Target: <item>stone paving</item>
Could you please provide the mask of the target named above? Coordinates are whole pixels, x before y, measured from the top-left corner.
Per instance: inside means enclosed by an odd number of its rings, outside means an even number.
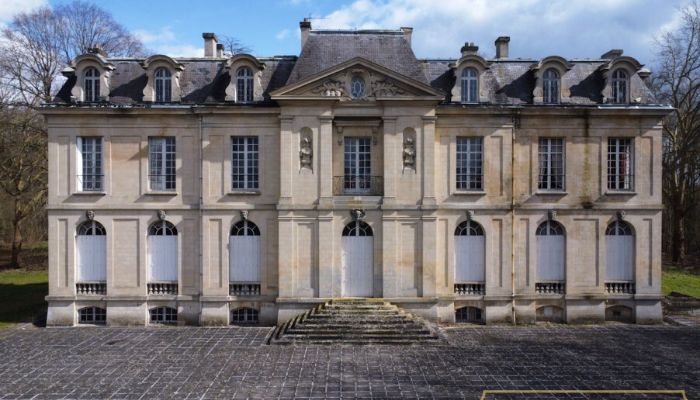
[[[150,328],[117,328],[95,327],[11,330],[0,333],[0,399],[222,399],[255,398],[285,399],[298,398],[457,398],[480,399],[484,390],[523,389],[551,390],[564,389],[683,389],[689,399],[700,398],[700,329],[695,327],[615,325],[577,327],[552,325],[525,327],[487,326],[467,326],[442,328],[450,344],[411,346],[354,346],[340,345],[268,346],[263,343],[271,328],[242,327],[220,328],[176,327]],[[488,392],[484,398],[492,400],[573,399],[681,399],[678,394],[641,395],[603,394],[507,394]]]

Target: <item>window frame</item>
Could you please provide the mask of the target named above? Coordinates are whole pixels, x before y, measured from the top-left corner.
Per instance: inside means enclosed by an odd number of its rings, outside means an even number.
[[[253,71],[250,67],[246,66],[240,66],[236,71],[236,103],[249,103],[253,102],[254,96],[254,92]]]
[[[165,136],[163,137],[148,137],[148,187],[151,192],[175,192],[177,189],[177,142],[175,136]],[[160,144],[160,149],[154,148]]]
[[[353,99],[358,99],[366,97],[366,83],[365,78],[357,74],[351,77],[350,84],[350,94]]]
[[[461,103],[470,104],[479,103],[479,71],[473,67],[466,67],[462,70],[460,78],[461,98]],[[473,75],[469,74],[473,72]]]
[[[457,136],[455,143],[455,190],[458,192],[484,192],[484,138],[480,136]],[[478,142],[478,147],[476,150],[472,149]],[[459,149],[463,146],[467,146],[464,150]],[[471,158],[476,156],[478,156],[476,161]],[[473,162],[479,165],[471,166]],[[465,172],[460,173],[461,170],[465,170]],[[474,173],[471,171],[479,171]]]
[[[231,178],[230,182],[231,186],[231,192],[254,192],[259,193],[260,189],[260,145],[258,136],[231,136]],[[236,146],[243,146],[243,150],[236,150]],[[236,176],[242,178],[242,181],[236,180]],[[242,171],[238,172],[238,168],[242,168]],[[236,157],[243,157],[240,160]],[[254,145],[254,149],[249,148]]]
[[[628,137],[608,137],[607,152],[607,190],[611,192],[634,192],[635,188],[635,182],[634,178],[635,164],[634,138]],[[620,155],[626,154],[627,161],[625,169],[626,173],[620,175],[620,170],[623,169]],[[625,141],[628,152],[621,151],[621,147],[625,145]],[[611,158],[612,154],[616,157]],[[613,146],[613,151],[610,150]]]
[[[92,306],[89,306],[78,309],[78,325],[102,325],[106,324],[106,317],[107,311],[105,308]]]
[[[85,102],[93,103],[100,101],[100,74],[99,70],[95,67],[90,66],[85,69],[83,73],[83,98]]]
[[[622,68],[616,68],[611,74],[611,95],[612,103],[617,104],[629,104],[629,89],[630,75],[626,69]],[[620,74],[624,74],[624,76],[619,76]]]
[[[542,76],[543,88],[543,104],[560,104],[561,100],[561,76],[559,72],[556,68],[549,68],[544,71]]]
[[[537,190],[547,192],[565,192],[566,188],[566,140],[562,137],[540,137],[538,140],[538,171]],[[561,152],[557,152],[553,149],[555,145],[554,141],[560,141]],[[560,155],[560,166],[554,165],[556,161],[552,159],[557,155]],[[555,187],[555,178],[557,175],[560,179],[560,187]],[[552,173],[555,168],[561,169],[561,174],[556,174]],[[546,168],[547,173],[543,175],[543,160],[546,164]],[[543,144],[545,144],[546,149],[543,153]]]
[[[155,94],[154,99],[156,103],[168,103],[172,102],[172,73],[168,68],[164,67],[158,67],[154,73],[154,88]],[[158,76],[161,74],[162,72],[162,76]]]
[[[76,185],[77,192],[86,193],[99,193],[104,192],[105,188],[104,157],[104,141],[102,136],[78,136],[76,139],[76,175],[77,181]],[[90,177],[87,181],[84,177]],[[90,174],[85,172],[90,170]]]

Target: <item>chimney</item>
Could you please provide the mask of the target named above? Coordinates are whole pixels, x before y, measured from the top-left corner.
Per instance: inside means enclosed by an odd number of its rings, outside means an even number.
[[[601,59],[604,59],[611,60],[616,58],[622,56],[624,50],[620,49],[612,49],[607,52],[602,55],[601,54]]]
[[[301,48],[303,49],[304,46],[309,36],[309,34],[311,30],[311,22],[310,18],[304,18],[304,20],[300,22],[299,27],[300,25],[301,41]]]
[[[219,43],[217,43],[216,46],[216,57],[221,58],[225,55],[223,55],[225,47],[223,44]]]
[[[461,53],[462,57],[469,55],[473,55],[477,54],[479,47],[477,46],[472,42],[465,42],[464,46],[461,49]]]
[[[204,57],[208,57],[210,58],[215,57],[217,44],[217,36],[213,33],[203,33],[202,36],[204,40]]]
[[[408,42],[409,46],[411,45],[411,41],[413,29],[412,27],[402,27],[400,28],[403,33],[404,37],[404,39]]]
[[[496,59],[508,58],[509,49],[509,45],[510,37],[508,36],[500,36],[495,40],[496,52]]]

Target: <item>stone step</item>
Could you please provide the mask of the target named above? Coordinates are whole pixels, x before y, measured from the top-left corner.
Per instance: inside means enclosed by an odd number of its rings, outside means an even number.
[[[414,321],[399,321],[388,323],[378,321],[358,323],[358,320],[338,321],[319,321],[307,319],[305,322],[298,322],[292,325],[293,327],[302,325],[306,327],[321,329],[324,328],[349,328],[362,327],[373,328],[382,327],[394,329],[403,329],[407,327],[424,327],[423,325]]]
[[[393,311],[398,312],[398,308],[394,306],[384,305],[357,305],[337,304],[333,304],[324,308],[324,310],[363,310],[372,311],[376,310],[383,311]]]
[[[332,340],[313,340],[295,341],[283,339],[272,342],[277,345],[293,345],[297,344],[310,345],[382,345],[397,345],[408,346],[426,343],[424,341],[418,342],[412,340],[396,339],[369,340],[363,339],[348,339],[340,341],[334,339]],[[431,340],[427,343],[438,344],[441,342],[437,340]]]
[[[353,328],[345,327],[341,328],[317,327],[308,327],[304,325],[300,325],[303,327],[296,327],[290,328],[285,332],[292,334],[312,334],[317,333],[348,334],[366,334],[389,335],[414,334],[421,334],[430,335],[431,331],[425,327],[413,326],[409,328],[395,329],[379,328],[357,327]]]
[[[410,341],[431,340],[435,340],[439,338],[430,335],[412,334],[399,334],[393,335],[369,334],[342,334],[330,333],[326,334],[317,332],[312,334],[289,334],[285,333],[285,339],[298,341],[313,340],[373,340],[394,339],[398,339]]]

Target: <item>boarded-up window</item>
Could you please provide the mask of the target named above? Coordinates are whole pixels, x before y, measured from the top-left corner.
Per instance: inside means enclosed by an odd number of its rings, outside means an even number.
[[[95,221],[86,221],[78,227],[77,231],[76,244],[77,249],[76,254],[77,276],[77,282],[102,282],[106,281],[106,232],[104,227],[99,223]]]
[[[471,221],[465,221],[457,226],[455,233],[455,283],[472,282],[484,282],[485,278],[485,239],[484,232],[481,226],[475,222]]]
[[[536,232],[537,250],[537,281],[541,282],[558,281],[565,281],[565,242],[566,240],[563,226],[555,221],[549,220],[544,222],[538,227]]]
[[[260,282],[261,273],[260,270],[260,232],[258,227],[253,223],[247,220],[241,220],[232,227],[231,232],[229,246],[229,277],[230,282]]]
[[[615,221],[609,225],[606,231],[606,281],[634,281],[634,276],[635,252],[635,239],[631,225],[623,221]]]
[[[158,221],[149,227],[147,247],[148,247],[149,282],[170,282],[178,280],[177,269],[177,230],[172,223],[165,221]]]

